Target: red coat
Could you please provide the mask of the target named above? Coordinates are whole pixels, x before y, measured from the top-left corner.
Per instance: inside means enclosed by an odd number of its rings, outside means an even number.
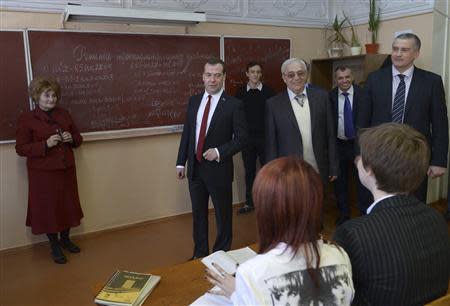
[[[27,164],[29,184],[28,197],[28,208],[26,225],[31,226],[33,234],[54,233],[79,225],[83,214],[79,202],[74,155],[71,147],[78,147],[82,142],[82,138],[69,113],[61,108],[55,106],[50,116],[38,107],[34,110],[23,114],[19,117],[16,134],[16,151],[19,155],[27,157]],[[63,131],[67,131],[72,134],[73,144],[67,143],[61,143],[51,148],[46,148],[46,140],[52,135],[56,134],[59,129]]]

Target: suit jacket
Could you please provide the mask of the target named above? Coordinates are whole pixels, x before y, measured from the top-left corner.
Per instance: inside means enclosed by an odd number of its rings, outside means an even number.
[[[50,116],[37,106],[33,111],[22,113],[18,120],[16,134],[16,152],[21,156],[26,156],[28,169],[54,170],[71,168],[75,166],[75,162],[72,147],[78,147],[82,142],[82,137],[79,132],[68,111],[59,107],[54,108]],[[52,135],[56,134],[58,129],[72,133],[73,143],[62,143],[50,148],[46,148],[46,141]]]
[[[266,101],[266,155],[267,161],[283,156],[294,155],[303,158],[303,146],[299,127],[289,97],[287,90],[286,90]],[[336,151],[336,135],[332,113],[327,93],[322,89],[306,88],[310,109],[313,151],[316,159],[320,174],[323,180],[327,181],[329,176],[334,175],[338,176],[338,163]]]
[[[406,101],[404,119],[404,123],[409,125],[417,130],[421,133],[428,139],[431,150],[431,165],[445,167],[447,167],[448,135],[448,123],[444,89],[441,77],[433,73],[415,67]],[[366,101],[362,106],[357,119],[357,125],[362,128],[369,127],[392,121],[392,66],[390,66],[371,73],[368,78],[366,84]]]
[[[432,208],[428,207],[412,196],[398,195],[380,201],[373,209],[370,214],[348,221],[337,228],[334,237],[335,241],[348,253],[352,266],[354,285],[356,294],[352,305],[422,305],[445,294],[448,286],[450,267],[450,243],[447,226],[441,215]]]
[[[354,127],[356,132],[356,125],[357,115],[360,109],[360,106],[363,102],[364,98],[364,93],[363,89],[359,86],[353,83],[353,98],[352,111]],[[334,87],[329,93],[329,97],[331,105],[332,103],[333,119],[334,119],[336,135],[337,135],[338,123],[339,110],[338,95],[338,87]]]
[[[207,181],[215,182],[219,183],[233,180],[233,163],[232,156],[246,146],[248,138],[245,117],[242,102],[234,97],[229,96],[223,92],[215,110],[205,137],[204,151],[210,148],[217,148],[220,155],[220,162],[203,160],[206,169]],[[193,179],[195,152],[196,122],[197,113],[204,93],[193,96],[189,99],[187,113],[179,148],[177,161],[177,165],[185,165],[187,160],[188,168],[187,178]]]

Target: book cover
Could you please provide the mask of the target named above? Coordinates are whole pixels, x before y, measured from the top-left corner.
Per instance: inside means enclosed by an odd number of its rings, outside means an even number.
[[[155,275],[124,271],[116,271],[105,286],[95,298],[95,302],[102,305],[125,306],[133,306],[141,304],[160,280],[160,277]]]

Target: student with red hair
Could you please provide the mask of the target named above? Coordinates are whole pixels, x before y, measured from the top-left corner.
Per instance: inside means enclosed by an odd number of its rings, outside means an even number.
[[[323,197],[323,185],[321,179],[312,166],[298,158],[291,156],[273,160],[262,168],[256,178],[253,189],[253,197],[255,205],[259,236],[259,254],[238,267],[236,277],[228,274],[217,265],[215,265],[221,275],[207,269],[207,279],[221,289],[220,294],[230,298],[234,305],[296,305],[303,304],[307,305],[321,303],[325,305],[350,305],[354,294],[350,261],[346,253],[338,246],[325,241],[320,237],[321,216]]]

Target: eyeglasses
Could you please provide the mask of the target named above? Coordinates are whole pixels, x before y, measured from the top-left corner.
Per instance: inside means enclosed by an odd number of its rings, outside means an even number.
[[[305,78],[307,74],[307,73],[303,71],[299,71],[295,72],[292,71],[284,74],[288,79],[294,79],[296,75],[297,76],[300,78]]]

